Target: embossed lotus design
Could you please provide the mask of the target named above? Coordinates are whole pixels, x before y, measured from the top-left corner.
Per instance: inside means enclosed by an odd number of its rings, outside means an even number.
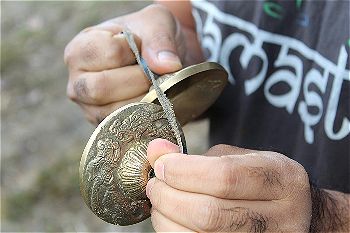
[[[151,167],[146,157],[147,146],[146,142],[138,142],[131,148],[125,152],[124,157],[117,171],[117,176],[119,179],[121,187],[125,194],[135,200],[140,198],[140,196],[145,196],[145,188],[147,184],[149,178],[149,174]]]

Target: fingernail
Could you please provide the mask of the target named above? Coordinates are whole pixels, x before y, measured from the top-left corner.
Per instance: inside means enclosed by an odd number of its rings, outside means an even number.
[[[174,53],[170,51],[162,51],[158,53],[158,60],[162,63],[173,63],[177,65],[181,66],[181,62],[178,56]]]
[[[160,160],[156,160],[154,166],[154,171],[157,178],[163,181],[165,180],[164,167],[164,165],[162,161]]]
[[[153,178],[149,180],[146,186],[146,194],[149,199],[151,197],[151,193],[155,180],[155,178]]]

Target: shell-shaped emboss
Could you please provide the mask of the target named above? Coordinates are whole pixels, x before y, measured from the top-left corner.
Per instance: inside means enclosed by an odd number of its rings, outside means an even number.
[[[120,182],[121,188],[125,195],[132,199],[136,200],[143,196],[145,197],[145,190],[147,183],[149,179],[149,174],[152,169],[147,159],[146,151],[147,151],[147,142],[135,142],[125,153],[117,172]]]

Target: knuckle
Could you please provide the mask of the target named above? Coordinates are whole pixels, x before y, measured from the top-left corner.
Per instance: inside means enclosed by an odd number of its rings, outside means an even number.
[[[70,43],[68,44],[67,45],[64,50],[64,55],[63,60],[64,58],[64,62],[66,65],[70,64],[73,56],[73,54]]]
[[[233,231],[240,230],[240,228],[244,226],[249,220],[248,214],[248,210],[247,208],[239,207],[235,207],[230,210],[230,231]]]
[[[116,43],[112,43],[112,49],[108,50],[106,56],[107,59],[113,59],[117,61],[117,62],[121,60],[125,59],[126,55],[128,54],[132,55],[132,53],[131,52],[127,53],[125,52],[127,51],[126,48],[123,43],[117,42]]]
[[[85,98],[86,98],[87,93],[86,80],[83,76],[83,75],[79,77],[73,82],[72,80],[72,84],[70,88],[72,93],[73,93],[74,97],[76,101],[83,100]]]
[[[285,182],[288,183],[286,191],[286,195],[285,198],[288,199],[298,199],[302,197],[300,195],[308,194],[310,191],[309,177],[303,166],[297,162],[293,160],[289,160],[291,161],[285,166],[287,166],[285,170],[289,169],[288,170],[292,175],[288,176],[290,180]]]
[[[79,54],[79,49],[81,44],[84,40],[84,38],[81,34],[77,34],[66,46],[64,52],[64,60],[65,64],[70,65],[72,65],[76,59],[77,60],[78,60]]]
[[[308,188],[309,184],[309,177],[306,171],[302,165],[295,161],[294,163],[295,165],[294,170],[296,175],[295,176],[295,182],[296,186],[302,189],[303,188],[307,186]]]
[[[69,42],[65,48],[64,53],[64,60],[65,64],[71,66],[76,63],[79,63],[80,60],[87,63],[96,62],[104,52],[102,48],[106,43],[106,39],[105,35],[102,31],[96,30],[92,30],[91,28],[87,28],[77,35]]]
[[[96,27],[94,26],[90,26],[85,28],[81,31],[81,33],[85,33],[90,31],[94,29]]]
[[[71,82],[70,81],[67,85],[66,92],[66,94],[70,100],[75,101],[77,101],[77,96],[74,90],[74,88]]]
[[[106,71],[101,71],[98,77],[91,79],[90,80],[90,85],[92,85],[88,88],[87,94],[92,101],[92,102],[97,103],[101,103],[106,95],[108,95],[107,91],[106,76]]]
[[[162,19],[165,23],[169,23],[170,22],[171,24],[175,24],[175,20],[173,15],[170,10],[166,7],[160,4],[153,4],[143,9],[146,14],[152,15],[156,15]]]
[[[248,216],[249,220],[248,219],[249,228],[254,232],[266,232],[269,227],[270,227],[269,225],[271,222],[271,218],[259,212],[254,212],[256,211],[249,210]]]
[[[229,197],[234,188],[238,182],[238,178],[239,178],[236,174],[232,161],[229,161],[229,159],[225,159],[223,162],[223,165],[221,169],[221,176],[219,179],[219,183],[218,189],[217,191],[219,196],[224,198]]]
[[[213,200],[208,200],[205,205],[203,205],[200,209],[200,218],[196,218],[196,224],[198,228],[205,232],[211,232],[220,230],[222,226],[222,221],[223,219],[221,215],[221,209],[218,204],[217,201]]]
[[[168,14],[171,14],[169,9],[166,7],[160,4],[152,4],[148,6],[143,9],[143,11],[144,11],[148,13],[152,14],[160,12],[164,12]]]
[[[229,151],[233,149],[234,147],[230,145],[224,144],[220,144],[216,145],[210,148],[209,150],[211,153],[215,153],[219,155],[223,154],[224,151]]]
[[[289,158],[287,163],[285,163],[285,170],[291,171],[291,174],[293,174],[293,179],[296,184],[301,183],[305,183],[305,182],[309,183],[309,179],[308,175],[306,171],[302,165],[296,161]]]
[[[221,151],[223,146],[226,146],[222,144],[218,144],[216,145],[215,145],[208,150],[212,152],[217,152]]]
[[[81,55],[81,59],[86,62],[88,63],[94,61],[99,58],[99,51],[98,46],[94,41],[93,39],[88,39],[84,41],[83,41],[80,47]]]
[[[97,61],[99,61],[100,57],[104,52],[101,48],[106,44],[106,37],[103,36],[105,35],[102,31],[96,30],[89,30],[89,31],[82,33],[78,34],[75,39],[72,40],[76,43],[74,43],[74,49],[73,58],[77,57],[82,61],[88,64],[92,63],[93,64]]]
[[[273,151],[264,151],[263,154],[264,155],[268,158],[266,159],[272,160],[272,158],[281,158],[282,156],[284,157],[283,155],[277,152]]]

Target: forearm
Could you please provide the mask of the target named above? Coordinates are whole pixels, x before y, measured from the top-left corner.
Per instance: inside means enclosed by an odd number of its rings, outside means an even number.
[[[315,188],[317,187],[311,187],[312,207],[312,218],[310,226],[310,233],[327,232],[349,232],[349,215],[350,207],[349,209],[350,201],[350,194],[346,194],[340,192]]]

